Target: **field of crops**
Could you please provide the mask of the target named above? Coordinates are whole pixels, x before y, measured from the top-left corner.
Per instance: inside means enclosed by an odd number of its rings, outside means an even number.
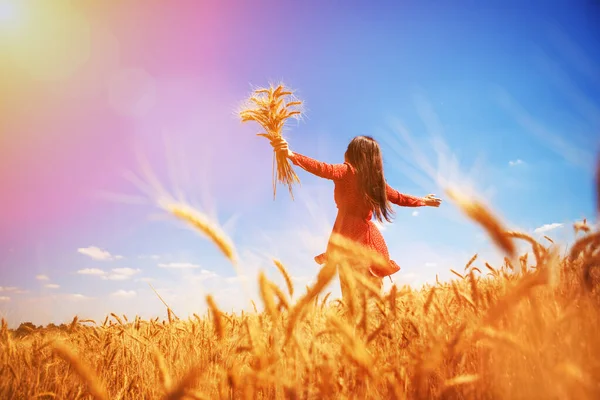
[[[314,286],[295,289],[289,279],[287,287],[278,287],[261,274],[259,278],[262,298],[254,311],[237,315],[222,313],[209,295],[210,313],[181,320],[169,310],[167,320],[145,320],[112,314],[103,321],[81,321],[76,318],[64,329],[36,329],[17,336],[3,322],[0,339],[0,397],[4,399],[53,398],[141,399],[145,398],[192,399],[240,398],[309,399],[427,399],[431,398],[488,399],[591,399],[600,397],[600,296],[595,268],[599,262],[600,234],[586,225],[579,226],[582,231],[566,257],[561,256],[549,238],[544,244],[517,232],[502,232],[506,244],[516,240],[530,241],[535,259],[517,258],[494,267],[474,257],[461,271],[454,271],[456,280],[416,289],[395,286],[387,293],[377,293],[364,278],[351,280],[355,295],[349,305],[329,298],[322,290],[339,270],[331,265],[322,269]],[[292,293],[305,290],[299,300],[291,302]],[[285,267],[279,264],[281,273],[286,275]]]

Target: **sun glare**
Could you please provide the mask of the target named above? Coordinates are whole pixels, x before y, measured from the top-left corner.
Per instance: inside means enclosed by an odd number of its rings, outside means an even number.
[[[16,1],[0,0],[0,27],[13,26],[19,21],[21,12],[20,11]]]
[[[65,2],[40,2],[34,6],[25,6],[28,2],[24,0],[0,0],[0,34],[3,49],[20,72],[24,71],[35,79],[46,80],[61,80],[71,75],[90,58],[90,28],[89,23],[84,16],[77,12],[76,8]]]

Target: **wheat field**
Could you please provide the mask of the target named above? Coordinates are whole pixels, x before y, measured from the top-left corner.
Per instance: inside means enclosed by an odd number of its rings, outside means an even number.
[[[455,280],[417,288],[393,286],[387,293],[379,293],[367,280],[353,274],[344,262],[324,266],[312,287],[294,288],[283,263],[274,260],[287,286],[277,286],[262,274],[258,277],[261,297],[251,312],[223,313],[210,295],[206,299],[210,311],[206,315],[180,319],[168,308],[168,320],[145,320],[112,314],[103,321],[80,321],[77,317],[61,329],[34,329],[16,336],[3,319],[0,335],[0,397],[4,399],[481,399],[600,399],[600,294],[597,268],[600,264],[600,232],[585,223],[576,224],[577,240],[563,256],[549,237],[542,244],[524,233],[506,231],[490,212],[464,198],[458,203],[473,220],[483,226],[508,256],[503,265],[493,266],[475,256],[462,269],[452,270]],[[340,300],[331,300],[324,290],[336,273],[346,273],[354,296],[346,305]],[[510,256],[518,240],[529,242],[533,258]],[[292,293],[303,293],[297,301],[292,302]]]

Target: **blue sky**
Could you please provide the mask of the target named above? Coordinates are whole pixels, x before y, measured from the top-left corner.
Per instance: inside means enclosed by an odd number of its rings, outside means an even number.
[[[234,33],[213,32],[221,47],[205,58],[193,57],[185,67],[154,66],[148,55],[131,56],[142,41],[124,41],[114,19],[100,20],[99,26],[121,40],[122,59],[151,73],[158,95],[176,111],[166,113],[158,108],[114,122],[128,134],[121,159],[112,163],[110,151],[93,155],[108,160],[107,178],[90,181],[77,201],[87,209],[45,225],[15,228],[19,238],[0,247],[0,309],[12,325],[24,320],[41,323],[66,321],[74,315],[100,319],[109,311],[149,317],[167,314],[145,281],[149,279],[178,315],[205,311],[204,295],[211,293],[225,310],[249,307],[244,288],[256,299],[257,272],[262,268],[277,282],[284,283],[268,256],[278,257],[289,268],[300,289],[318,273],[312,257],[323,251],[335,216],[333,184],[298,170],[302,185],[295,187],[296,201],[292,201],[282,185],[274,202],[271,187],[271,149],[265,140],[254,136],[259,127],[240,124],[232,113],[251,87],[282,79],[306,102],[307,113],[303,122],[291,124],[286,134],[292,150],[332,163],[341,162],[349,139],[359,134],[371,134],[382,143],[387,181],[402,192],[417,195],[435,193],[445,200],[441,208],[396,208],[395,222],[382,228],[392,256],[403,269],[392,278],[396,283],[415,285],[450,278],[449,268],[461,268],[475,252],[493,264],[502,259],[479,228],[463,217],[442,191],[440,183],[447,179],[475,192],[512,227],[537,235],[546,234],[566,243],[573,240],[570,224],[582,218],[595,219],[592,171],[600,138],[600,6],[591,2],[484,2],[464,2],[400,5],[395,2],[359,3],[333,2],[323,6],[315,2],[272,4],[263,1],[259,6],[236,8],[220,14],[222,30],[235,25]],[[162,183],[175,182],[195,206],[219,219],[236,244],[246,278],[236,277],[234,270],[211,243],[167,216],[151,204],[127,204],[124,199],[137,199],[141,192],[123,176],[126,170],[140,171],[134,151],[140,148]],[[184,33],[194,21],[190,17],[183,22],[164,25]],[[170,43],[156,41],[153,58],[167,52]],[[51,99],[58,87],[44,86],[44,93]],[[331,288],[336,296],[339,292],[336,281]]]

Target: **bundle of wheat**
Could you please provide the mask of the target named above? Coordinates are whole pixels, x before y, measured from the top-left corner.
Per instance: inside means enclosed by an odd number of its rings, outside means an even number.
[[[300,107],[303,103],[294,97],[293,92],[280,85],[275,88],[271,84],[268,89],[262,88],[255,90],[252,95],[244,104],[240,112],[241,122],[255,121],[263,127],[267,132],[256,134],[267,138],[271,141],[281,137],[285,122],[289,118],[300,118],[301,114]],[[273,168],[273,181],[274,199],[276,194],[276,185],[277,181],[288,185],[289,192],[293,199],[292,185],[295,181],[299,183],[299,179],[293,169],[289,161],[284,154],[274,152],[274,164],[277,163],[277,177],[275,177],[275,168]]]

